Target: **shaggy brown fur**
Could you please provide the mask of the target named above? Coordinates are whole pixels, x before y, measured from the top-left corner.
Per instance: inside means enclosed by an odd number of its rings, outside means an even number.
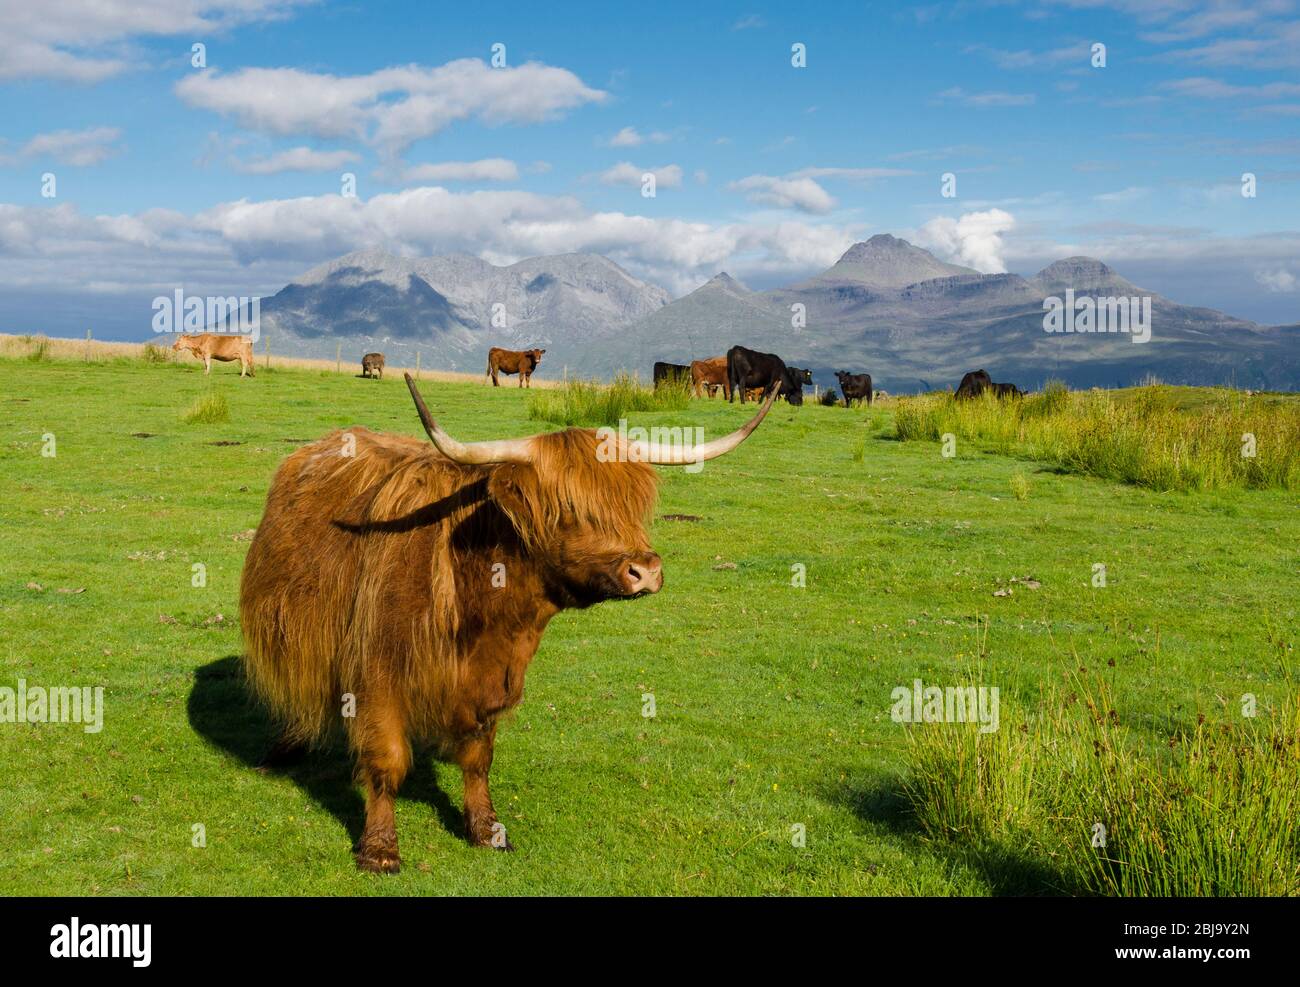
[[[461,766],[464,777],[467,835],[473,844],[509,846],[499,835],[487,783],[498,716],[520,702],[525,673],[549,619],[560,610],[657,590],[660,570],[645,529],[655,500],[657,475],[646,463],[597,461],[595,432],[577,428],[533,437],[531,465],[460,466],[423,441],[355,427],[303,447],[283,462],[272,485],[263,519],[248,553],[240,589],[246,673],[256,692],[283,724],[287,744],[318,744],[337,730],[345,733],[367,793],[367,818],[356,859],[363,870],[396,871],[400,866],[391,800],[411,764],[411,740],[430,740]],[[355,716],[344,716],[348,696],[355,697]]]

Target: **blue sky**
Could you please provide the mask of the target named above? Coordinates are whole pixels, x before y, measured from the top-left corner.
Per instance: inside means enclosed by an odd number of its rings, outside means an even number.
[[[852,242],[883,231],[905,237],[956,263],[1028,274],[1070,253],[1097,256],[1146,289],[1267,323],[1300,322],[1300,14],[1292,0],[1147,0],[937,4],[617,5],[466,4],[168,0],[56,0],[43,4],[0,0],[0,140],[0,330],[146,338],[151,298],[179,287],[194,294],[270,294],[306,268],[357,248],[416,255],[465,250],[501,264],[536,254],[589,249],[680,295],[724,269],[758,289],[790,282],[828,267]],[[356,175],[356,198],[340,197],[342,173]],[[191,44],[206,45],[206,68],[191,66]],[[1257,196],[1241,196],[1242,173],[1256,175]],[[956,197],[941,196],[942,174],[956,175]],[[806,45],[806,68],[791,65],[793,44]],[[491,67],[492,45],[505,45],[505,67]],[[657,175],[654,198],[641,194],[644,173]],[[1105,43],[1105,67],[1093,67],[1091,46]],[[42,196],[44,174],[55,175],[56,196]]]

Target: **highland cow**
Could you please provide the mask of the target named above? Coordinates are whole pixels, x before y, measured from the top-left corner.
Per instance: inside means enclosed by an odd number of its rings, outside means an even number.
[[[618,439],[610,456],[610,437],[578,427],[516,439],[461,444],[434,423],[410,375],[405,377],[431,443],[357,427],[332,433],[288,456],[276,475],[243,571],[240,606],[247,679],[283,728],[277,752],[319,744],[337,732],[347,737],[367,799],[364,831],[354,852],[360,869],[391,873],[401,868],[392,800],[412,764],[412,741],[431,742],[463,771],[466,837],[475,845],[512,849],[493,809],[488,782],[498,718],[522,699],[525,673],[550,619],[561,610],[658,592],[663,581],[660,557],[650,547],[646,526],[656,500],[657,476],[651,465],[684,465],[723,456],[744,441],[771,409],[776,388],[748,424],[725,436],[686,450]]]

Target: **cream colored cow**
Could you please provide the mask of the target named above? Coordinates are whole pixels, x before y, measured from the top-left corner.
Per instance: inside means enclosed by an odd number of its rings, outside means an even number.
[[[205,374],[210,374],[212,360],[223,362],[232,362],[238,360],[241,364],[241,378],[245,376],[255,376],[252,339],[248,336],[210,333],[178,336],[172,347],[174,351],[188,350],[205,363]]]

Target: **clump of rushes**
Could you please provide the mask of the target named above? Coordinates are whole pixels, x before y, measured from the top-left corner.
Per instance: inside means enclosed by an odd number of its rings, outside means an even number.
[[[1067,692],[1046,694],[1035,712],[1017,717],[1003,712],[999,731],[981,735],[976,724],[925,724],[909,727],[908,772],[903,789],[910,810],[927,838],[974,862],[1016,862],[1025,882],[1017,890],[1128,896],[1281,896],[1300,895],[1300,742],[1300,709],[1290,700],[1270,712],[1211,723],[1202,714],[1194,726],[1175,732],[1162,747],[1145,747],[1123,722],[1104,683],[1086,685],[1076,677]]]
[[[228,422],[230,417],[228,401],[224,394],[216,391],[210,391],[199,398],[186,410],[183,416],[185,422],[191,424],[216,424]]]
[[[972,400],[958,401],[950,394],[930,394],[898,400],[895,412],[895,430],[899,439],[937,441],[948,432],[1003,454],[1050,462],[1072,472],[1123,481],[1157,490],[1189,490],[1243,488],[1300,489],[1300,401],[1253,396],[1225,389],[1183,389],[1155,383],[1120,391],[1069,392],[1060,382],[1051,382],[1044,391],[1021,400],[999,399],[988,393]]]
[[[570,380],[561,387],[537,391],[529,396],[528,415],[530,419],[541,420],[564,426],[615,426],[630,413],[685,410],[690,402],[689,381],[674,378],[655,388],[644,385],[626,373],[620,373],[608,386],[594,381]]]

